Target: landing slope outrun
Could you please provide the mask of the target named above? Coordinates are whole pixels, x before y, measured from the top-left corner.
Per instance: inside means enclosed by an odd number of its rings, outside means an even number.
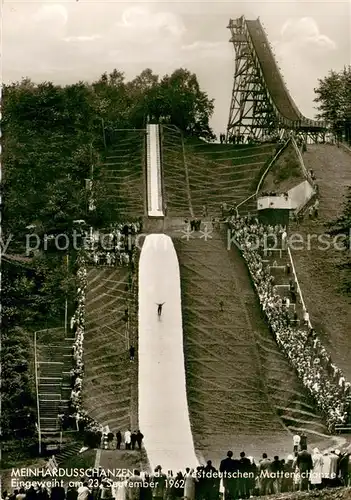
[[[230,252],[227,252],[221,238],[218,234],[206,242],[202,239],[188,241],[174,240],[180,263],[182,282],[182,296],[184,343],[186,363],[188,398],[193,433],[197,449],[207,458],[216,461],[232,446],[243,448],[247,453],[258,457],[263,451],[273,452],[278,449],[289,453],[291,446],[291,438],[274,410],[263,382],[261,367],[253,331],[245,301],[242,295],[235,265],[231,260]],[[220,311],[219,300],[224,302],[224,312]]]
[[[335,218],[341,214],[343,197],[347,186],[351,184],[351,155],[336,146],[326,145],[310,145],[307,152],[303,156],[306,167],[314,170],[320,191],[319,219],[315,221],[310,221],[307,214],[301,226],[294,229],[302,235],[306,243],[309,234],[311,239],[310,251],[305,244],[303,250],[292,251],[298,277],[313,326],[317,331],[323,335],[323,340],[328,347],[333,359],[344,372],[349,380],[351,380],[351,343],[350,339],[351,309],[349,300],[338,292],[339,284],[339,272],[335,267],[341,257],[341,252],[332,247],[326,250],[316,242],[316,236],[323,234],[325,230],[324,223]]]
[[[195,453],[189,418],[184,365],[183,338],[179,265],[176,253],[171,238],[165,235],[151,234],[146,237],[140,256],[139,267],[139,420],[142,431],[145,435],[144,442],[152,469],[161,463],[165,470],[179,471],[186,465],[194,468],[198,463]],[[157,304],[164,304],[161,317],[157,313]]]

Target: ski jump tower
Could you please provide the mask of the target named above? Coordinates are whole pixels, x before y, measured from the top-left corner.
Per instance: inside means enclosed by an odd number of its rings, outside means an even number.
[[[247,20],[243,16],[235,20],[231,19],[228,26],[231,33],[230,41],[233,45],[235,53],[235,66],[234,79],[227,131],[227,140],[234,136],[240,135],[246,138],[261,139],[267,136],[277,135],[281,137],[290,131],[297,135],[301,135],[306,141],[308,137],[314,141],[324,136],[327,127],[325,123],[306,118],[301,114],[288,91],[274,56],[268,39],[259,19],[255,20]]]

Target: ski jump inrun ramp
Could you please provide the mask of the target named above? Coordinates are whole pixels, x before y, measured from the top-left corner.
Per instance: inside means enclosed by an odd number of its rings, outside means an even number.
[[[172,470],[174,473],[187,467],[196,467],[198,463],[195,452],[189,417],[186,389],[181,301],[180,274],[178,259],[171,238],[163,234],[151,234],[146,237],[141,252],[139,264],[139,425],[144,435],[144,442],[151,468],[161,465],[164,471]],[[162,216],[161,171],[159,148],[159,126],[149,124],[147,147],[151,149],[147,153],[148,203],[149,216]],[[164,303],[161,318],[157,313],[158,303]]]

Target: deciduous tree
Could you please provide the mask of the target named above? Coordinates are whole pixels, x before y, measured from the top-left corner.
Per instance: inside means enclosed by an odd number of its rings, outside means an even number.
[[[318,117],[331,123],[332,129],[339,139],[344,139],[351,144],[351,66],[344,68],[341,72],[332,71],[324,78],[318,80],[318,87],[314,89],[316,94],[314,101],[318,104]]]

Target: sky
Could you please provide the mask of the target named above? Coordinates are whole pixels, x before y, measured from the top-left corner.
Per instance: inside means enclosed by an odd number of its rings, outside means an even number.
[[[351,0],[329,1],[278,0],[274,1],[167,1],[139,2],[68,0],[60,2],[48,0],[42,2],[2,0],[1,10],[2,30],[2,76],[4,84],[27,76],[37,83],[45,80],[60,84],[73,83],[80,80],[93,81],[104,72],[110,72],[115,68],[124,72],[128,81],[148,67],[161,76],[182,66],[196,73],[201,86],[215,102],[215,111],[211,124],[217,134],[226,131],[234,73],[234,51],[229,39],[228,21],[244,15],[248,19],[259,18],[265,29],[288,88],[296,103],[304,115],[312,119],[315,114],[314,91],[319,79],[325,77],[331,69],[338,71],[351,62]]]

